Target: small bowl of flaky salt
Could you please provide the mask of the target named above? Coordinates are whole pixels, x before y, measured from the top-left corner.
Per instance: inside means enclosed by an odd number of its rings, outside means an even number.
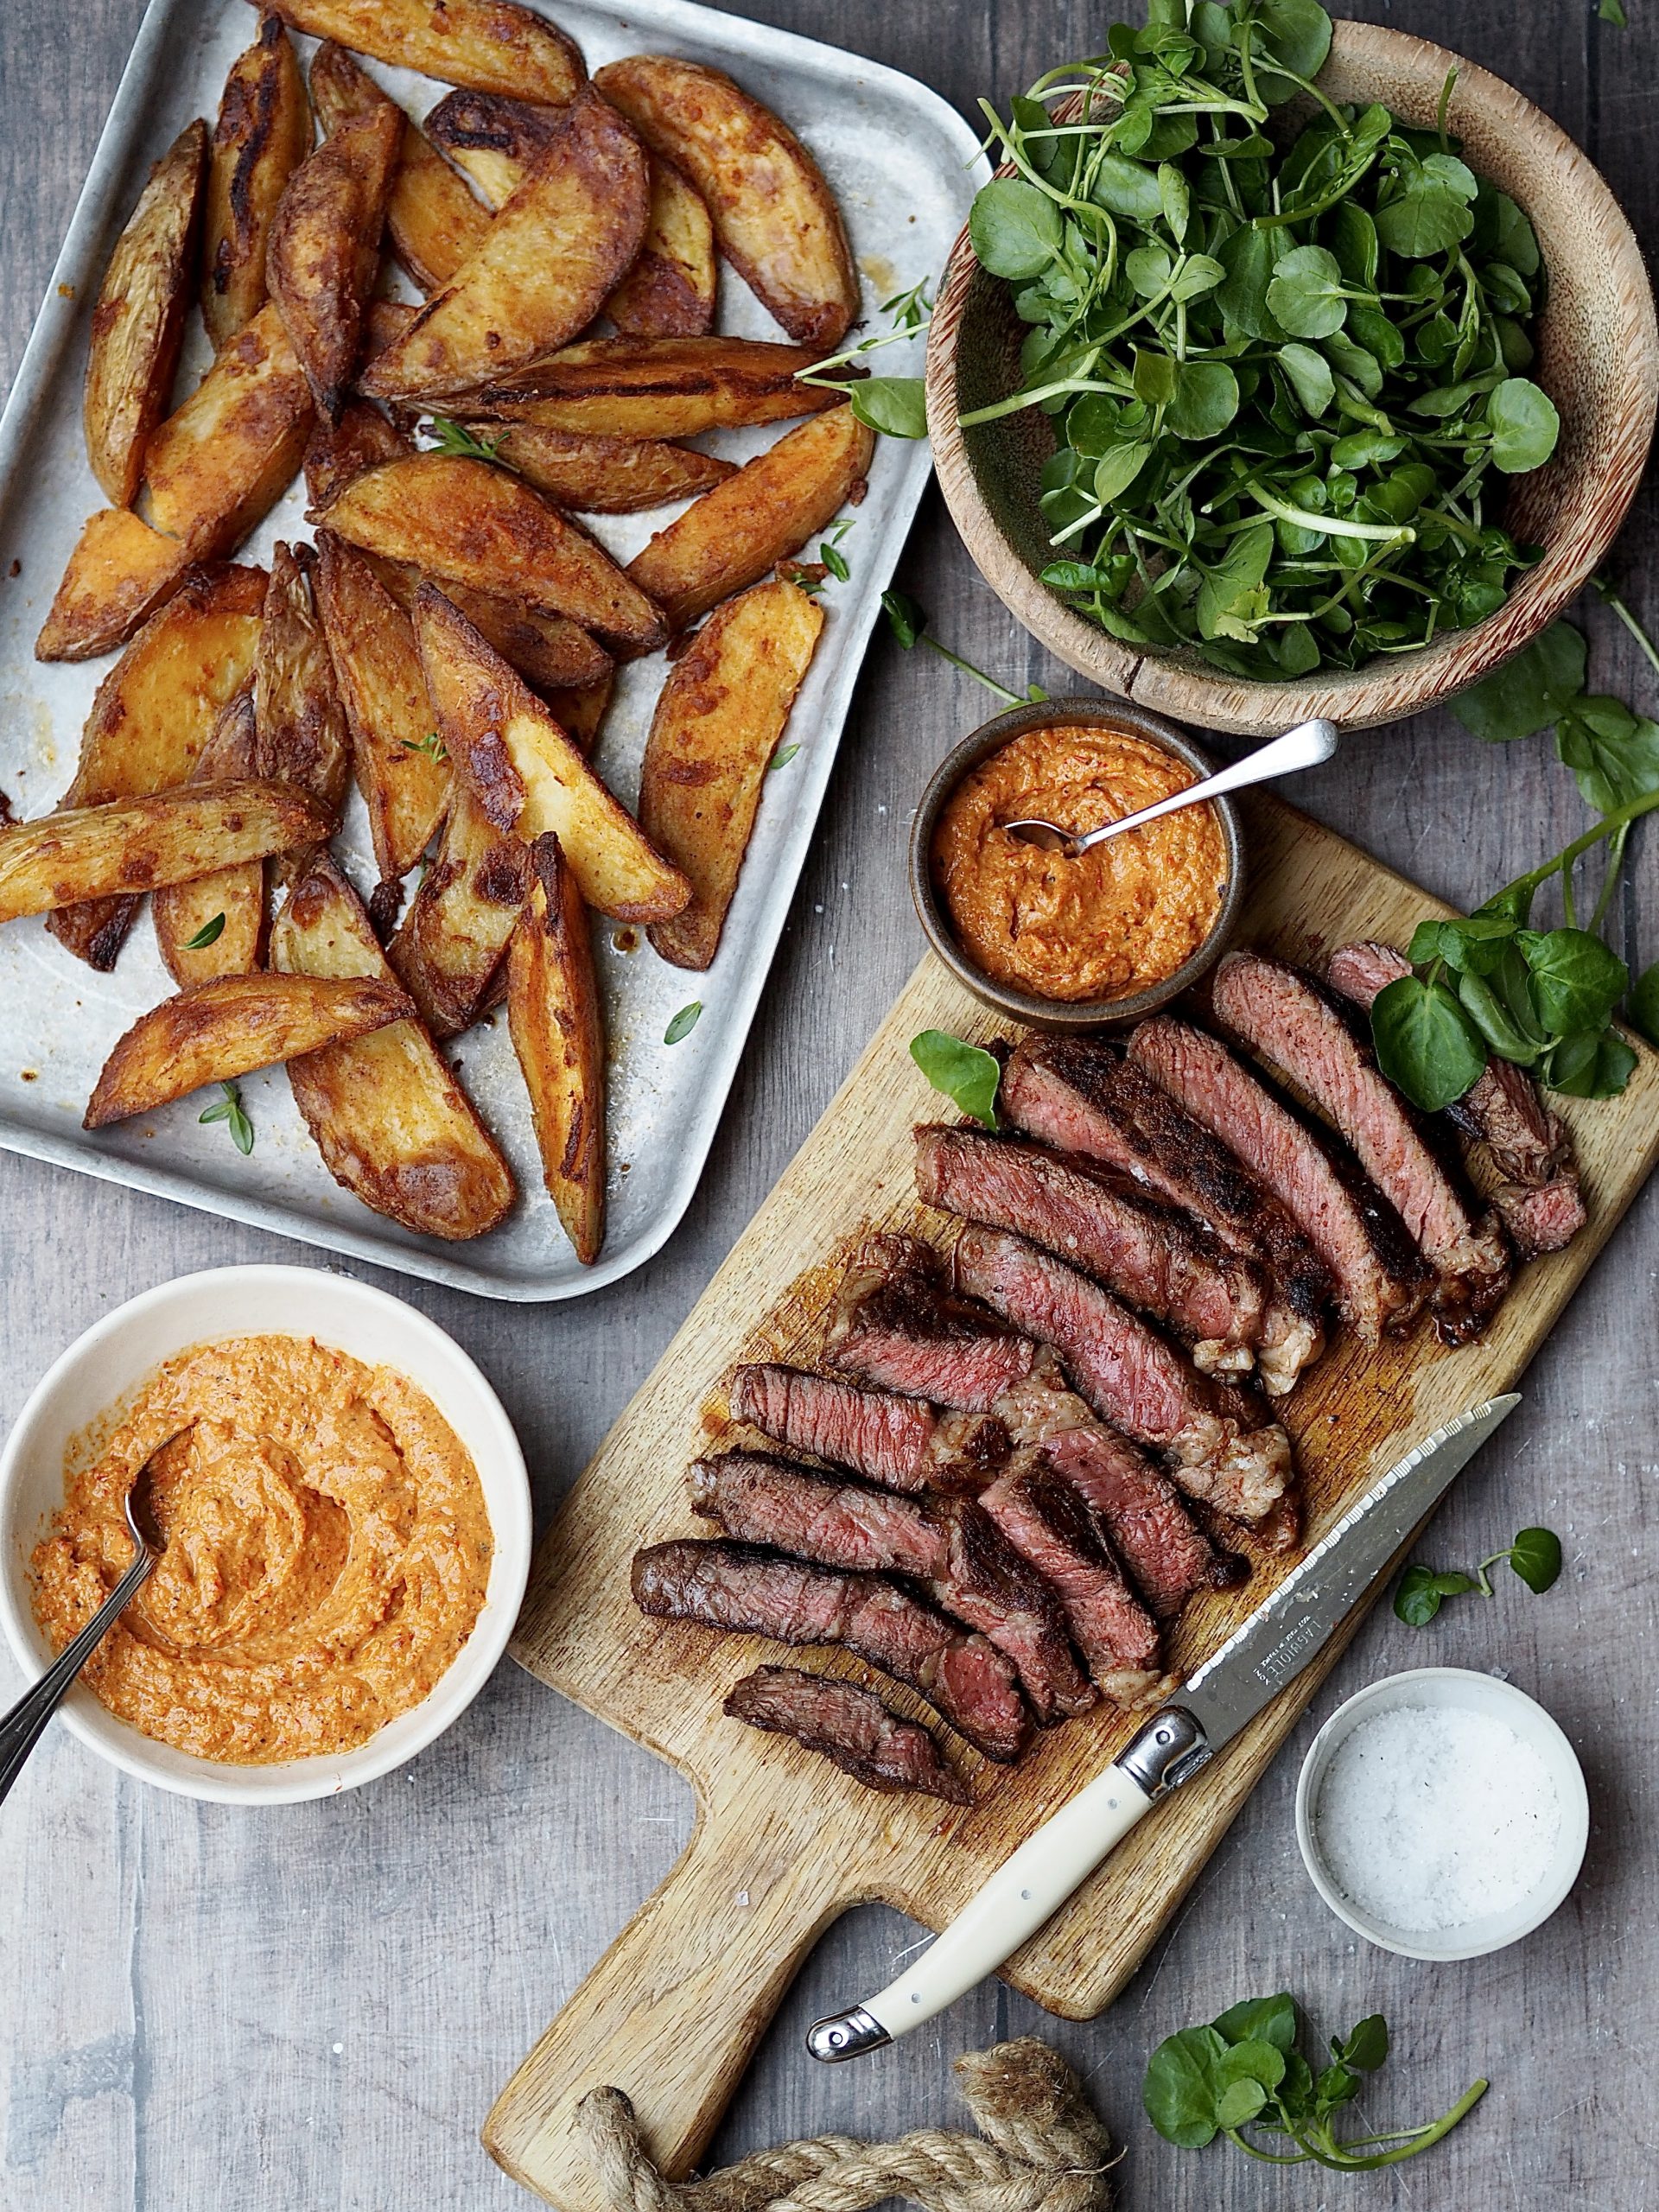
[[[1559,1908],[1577,1878],[1588,1840],[1588,1796],[1580,1765],[1567,1738],[1550,1713],[1512,1685],[1495,1676],[1448,1667],[1407,1671],[1370,1685],[1332,1713],[1309,1749],[1298,1784],[1295,1827],[1305,1866],[1321,1898],[1350,1927],[1379,1947],[1408,1957],[1446,1962],[1485,1955],[1530,1934]]]

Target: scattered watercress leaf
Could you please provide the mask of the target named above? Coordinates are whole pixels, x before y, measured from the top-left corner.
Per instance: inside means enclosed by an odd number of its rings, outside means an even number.
[[[1510,1567],[1532,1592],[1541,1594],[1549,1589],[1559,1578],[1564,1560],[1560,1539],[1552,1531],[1541,1527],[1528,1527],[1518,1533],[1508,1555]]]
[[[1408,1567],[1402,1577],[1394,1599],[1394,1611],[1402,1622],[1414,1626],[1424,1626],[1436,1616],[1445,1598],[1472,1592],[1479,1586],[1472,1577],[1460,1572],[1438,1572],[1421,1565]]]
[[[1014,280],[1036,278],[1046,274],[1057,257],[1062,239],[1062,217],[1056,200],[1022,178],[994,179],[977,192],[969,213],[969,234],[978,262],[992,275]]]
[[[1628,20],[1622,0],[1598,0],[1598,17],[1601,21],[1618,29],[1628,29]]]
[[[907,649],[912,647],[923,636],[927,627],[928,618],[925,611],[911,595],[895,588],[890,588],[881,594],[881,603],[890,627],[900,645]]]
[[[1389,2041],[1386,2021],[1381,2014],[1373,2014],[1360,2021],[1337,2050],[1337,2055],[1344,2065],[1365,2072],[1376,2071],[1384,2063],[1389,2054]]]
[[[1449,1105],[1468,1090],[1486,1066],[1486,1046],[1458,997],[1442,982],[1427,982],[1414,976],[1400,977],[1378,994],[1371,1007],[1372,1030],[1379,1065],[1384,1073],[1421,1111],[1434,1111]]]
[[[1294,2002],[1287,1993],[1281,1993],[1266,1999],[1241,2000],[1217,2017],[1213,2025],[1230,2044],[1255,2041],[1270,2044],[1283,2053],[1289,2053],[1295,2044],[1297,2026]]]
[[[1214,2027],[1200,2026],[1184,2029],[1160,2043],[1149,2063],[1142,2086],[1142,2105],[1155,2130],[1167,2140],[1184,2148],[1202,2148],[1212,2140],[1222,2123],[1216,2110],[1218,2091],[1214,2068],[1227,2047]]]
[[[1582,634],[1567,623],[1558,620],[1491,675],[1451,701],[1452,713],[1473,735],[1486,741],[1507,741],[1529,736],[1556,721],[1583,688],[1588,652]]]
[[[1548,1031],[1561,1035],[1602,1029],[1629,986],[1628,967],[1601,938],[1582,929],[1563,928],[1541,934],[1524,933],[1520,941],[1532,980],[1533,994],[1540,1018]]]
[[[1650,1044],[1659,1046],[1659,962],[1656,962],[1639,976],[1631,989],[1627,1011],[1630,1025]]]
[[[1000,1127],[995,1108],[1002,1071],[995,1056],[946,1032],[927,1029],[912,1039],[910,1051],[912,1059],[931,1086],[950,1098],[961,1111],[992,1131]]]
[[[848,402],[855,418],[880,434],[911,440],[923,439],[927,434],[925,383],[920,377],[873,376],[850,385]]]

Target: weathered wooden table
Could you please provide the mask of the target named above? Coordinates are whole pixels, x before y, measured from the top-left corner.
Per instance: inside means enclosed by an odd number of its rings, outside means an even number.
[[[1628,1218],[1527,1382],[1527,1403],[1440,1516],[1432,1548],[1450,1564],[1491,1551],[1529,1520],[1561,1531],[1568,1571],[1541,1600],[1508,1580],[1495,1605],[1465,1600],[1424,1632],[1375,1617],[1255,1797],[1147,1970],[1102,2020],[1062,2026],[993,1985],[894,2052],[843,2071],[811,2067],[799,2047],[809,2018],[883,1982],[916,1930],[890,1913],[858,1912],[831,1932],[785,2005],[712,2156],[824,2128],[879,2135],[954,2117],[950,2060],[1014,2031],[1048,2032],[1077,2063],[1128,2152],[1118,2177],[1127,2206],[1297,2209],[1347,2201],[1502,2212],[1640,2212],[1659,2158],[1648,2056],[1659,1960],[1651,1840],[1659,1830],[1659,1731],[1647,1671],[1655,1650],[1655,1326],[1659,1212],[1650,1198]],[[471,2212],[528,2202],[479,2149],[475,2129],[505,2076],[681,1846],[691,1808],[667,1770],[505,1664],[466,1719],[412,1767],[337,1802],[255,1815],[154,1793],[51,1734],[0,1815],[0,2200],[10,2212],[372,2212],[416,2205]],[[385,1279],[454,1332],[493,1376],[524,1437],[544,1516],[621,1408],[818,1113],[919,954],[901,869],[909,811],[927,769],[987,702],[935,658],[881,640],[873,650],[810,862],[702,1188],[679,1233],[645,1271],[582,1304],[513,1309]],[[1573,1898],[1537,1936],[1495,1959],[1444,1968],[1397,1961],[1349,1936],[1316,1900],[1296,1857],[1290,1806],[1300,1752],[1332,1704],[1374,1675],[1427,1662],[1503,1669],[1556,1713],[1583,1757],[1593,1802],[1590,1858]],[[1330,2031],[1383,2010],[1399,2050],[1370,2107],[1381,2119],[1429,2118],[1483,2071],[1494,2087],[1477,2116],[1428,2158],[1362,2185],[1170,2150],[1139,2114],[1147,2051],[1173,2028],[1284,1986]],[[1584,817],[1572,780],[1537,741],[1487,751],[1443,715],[1363,736],[1298,793],[1310,809],[1447,898],[1471,902],[1567,840]],[[63,1344],[116,1302],[172,1274],[216,1262],[319,1255],[107,1185],[0,1154],[1,1419]],[[139,0],[6,0],[0,12],[0,378],[15,365],[140,15]],[[1356,10],[1452,45],[1503,73],[1555,116],[1605,169],[1645,242],[1659,235],[1647,68],[1659,66],[1659,21],[1649,0],[1628,0],[1631,29],[1603,26],[1587,2],[1516,8],[1492,0],[1370,0]],[[1107,12],[1068,0],[1027,9],[978,0],[749,0],[752,12],[928,76],[967,111],[982,91],[1006,99],[1056,60],[1096,47]],[[944,639],[1017,684],[1063,682],[981,584],[931,497],[899,575]],[[1602,608],[1586,609],[1595,685],[1659,711],[1659,681]],[[1616,563],[1646,619],[1659,618],[1650,494],[1638,503]],[[1659,954],[1650,837],[1618,906],[1632,959]]]

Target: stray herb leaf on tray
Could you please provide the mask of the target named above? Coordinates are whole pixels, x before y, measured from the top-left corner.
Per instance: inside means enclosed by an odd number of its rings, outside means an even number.
[[[995,1132],[999,1126],[995,1106],[1002,1068],[994,1054],[945,1032],[927,1029],[912,1039],[910,1047],[912,1058],[931,1086],[950,1098],[961,1111]]]
[[[673,1046],[683,1040],[696,1025],[702,1010],[702,1001],[697,1001],[688,1003],[676,1013],[668,1023],[664,1037],[664,1045]]]
[[[184,941],[183,950],[197,950],[209,949],[222,936],[226,922],[226,913],[221,910],[207,920],[189,938]]]
[[[1033,683],[1024,694],[1015,692],[932,637],[928,631],[928,615],[912,596],[895,588],[884,591],[880,599],[890,628],[899,645],[907,650],[920,643],[1012,706],[1046,702],[1049,694]]]
[[[219,1085],[224,1096],[218,1103],[202,1111],[198,1117],[200,1124],[226,1123],[233,1143],[239,1153],[245,1156],[252,1152],[255,1137],[253,1126],[241,1103],[238,1088],[234,1083],[226,1082]]]
[[[1512,1545],[1484,1560],[1472,1574],[1460,1571],[1437,1571],[1419,1564],[1408,1567],[1402,1577],[1394,1599],[1394,1611],[1400,1619],[1412,1626],[1425,1626],[1437,1615],[1444,1599],[1476,1592],[1490,1599],[1494,1594],[1488,1570],[1506,1560],[1518,1577],[1537,1595],[1548,1591],[1559,1578],[1563,1562],[1561,1541],[1553,1531],[1536,1526],[1519,1531]]]

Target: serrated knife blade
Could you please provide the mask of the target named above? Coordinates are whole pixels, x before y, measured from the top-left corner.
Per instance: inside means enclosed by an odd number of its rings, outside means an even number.
[[[834,2063],[889,2043],[935,2015],[992,1972],[1045,1923],[1157,1802],[1192,1777],[1306,1666],[1389,1568],[1473,1453],[1521,1401],[1513,1393],[1478,1404],[1440,1427],[1395,1464],[1183,1686],[1176,1699],[1151,1715],[1118,1758],[1028,1837],[897,1981],[861,2005],[816,2023],[806,2037],[811,2056]]]

